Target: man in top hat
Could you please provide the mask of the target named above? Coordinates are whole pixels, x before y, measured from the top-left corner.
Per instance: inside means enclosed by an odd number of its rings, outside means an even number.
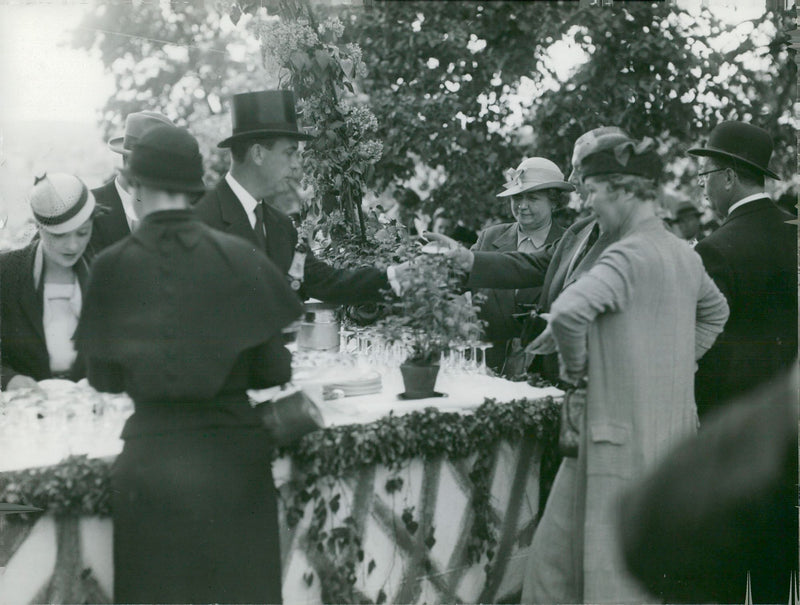
[[[698,412],[701,417],[730,398],[740,395],[763,383],[772,382],[781,371],[792,364],[797,355],[798,298],[797,283],[797,227],[786,222],[794,218],[778,209],[764,190],[765,178],[780,178],[768,166],[774,143],[766,131],[749,123],[728,121],[720,123],[712,132],[706,146],[689,149],[689,153],[702,158],[699,174],[712,207],[723,222],[717,230],[698,243],[695,249],[702,257],[706,270],[729,301],[730,317],[723,332],[714,345],[700,361],[695,383]]]
[[[491,226],[479,233],[477,242],[470,249],[474,251],[517,251],[534,253],[557,241],[565,230],[552,219],[553,209],[567,204],[568,192],[576,188],[564,180],[564,176],[556,164],[542,157],[524,158],[516,170],[509,171],[506,175],[508,179],[504,190],[496,196],[510,199],[510,209],[515,221]],[[519,342],[522,324],[514,318],[515,314],[523,313],[537,303],[542,291],[541,287],[515,289],[485,289],[481,291],[486,298],[481,307],[481,316],[487,323],[484,336],[494,345],[487,352],[487,362],[490,367],[511,377],[526,370],[513,362],[517,359],[522,360],[524,355]]]
[[[115,178],[98,188],[92,191],[98,204],[107,211],[95,219],[90,247],[96,253],[131,233],[139,220],[134,210],[132,190],[124,174],[124,170],[118,173]],[[135,143],[149,130],[156,126],[173,125],[167,117],[159,113],[151,111],[143,111],[129,114],[126,119],[124,135],[108,140],[108,147],[114,152],[122,156],[123,168],[126,167],[128,158]]]
[[[285,190],[300,168],[298,142],[312,138],[298,129],[293,92],[286,90],[268,90],[234,95],[232,109],[233,134],[217,146],[230,149],[232,160],[230,170],[214,189],[207,192],[195,207],[198,216],[211,227],[245,238],[256,249],[264,252],[284,273],[288,273],[293,260],[298,234],[289,217],[263,201]],[[310,251],[306,254],[300,298],[312,297],[335,304],[350,304],[382,298],[381,290],[390,287],[387,272],[369,267],[351,271],[334,268],[319,260]],[[388,273],[394,278],[394,267],[389,267]]]

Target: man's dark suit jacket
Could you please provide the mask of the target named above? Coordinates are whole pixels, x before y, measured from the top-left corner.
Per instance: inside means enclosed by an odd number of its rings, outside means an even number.
[[[2,289],[0,300],[0,357],[2,361],[0,368],[0,388],[5,389],[9,381],[18,374],[28,376],[38,381],[52,377],[43,324],[43,288],[34,284],[33,268],[38,239],[34,239],[27,247],[0,255],[0,282]],[[75,267],[83,291],[88,275],[88,265],[82,258]],[[84,376],[84,366],[79,356],[68,377],[76,381]]]
[[[797,226],[786,222],[793,218],[776,207],[768,197],[749,202],[734,210],[718,229],[699,243],[695,248],[702,258],[706,270],[726,297],[730,308],[730,317],[722,333],[713,346],[699,362],[695,383],[696,400],[701,417],[715,407],[771,379],[790,366],[797,355],[798,339]]]
[[[356,304],[362,302],[382,300],[381,290],[390,288],[385,271],[370,267],[354,270],[337,269],[319,260],[310,252],[306,258],[301,298],[310,297],[335,304]],[[242,237],[254,246],[258,246],[255,234],[244,209],[224,178],[216,187],[205,194],[194,207],[197,214],[206,224],[221,231]],[[284,274],[289,271],[298,235],[289,217],[268,205],[264,205],[264,217],[267,245],[266,254]]]
[[[115,185],[115,179],[92,191],[97,203],[105,208],[107,212],[97,215],[93,223],[92,236],[90,242],[90,248],[95,255],[112,244],[122,239],[131,233],[120,197]]]

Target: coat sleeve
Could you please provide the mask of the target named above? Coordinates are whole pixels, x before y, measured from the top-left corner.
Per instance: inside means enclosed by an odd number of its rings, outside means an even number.
[[[283,344],[282,335],[278,334],[268,341],[256,347],[254,351],[254,362],[251,366],[250,386],[259,389],[288,383],[291,378],[291,355]]]
[[[729,316],[729,307],[725,298],[708,274],[703,271],[696,311],[695,340],[695,360],[700,359],[711,346],[722,331]]]
[[[564,290],[552,305],[550,322],[562,365],[562,376],[571,381],[576,381],[585,375],[587,368],[587,336],[589,328],[599,314],[620,311],[626,306],[631,297],[633,280],[633,267],[627,254],[621,249],[613,248],[606,251],[593,268]]]
[[[380,301],[384,298],[382,290],[390,288],[386,271],[371,267],[366,267],[355,269],[338,269],[316,258],[313,254],[309,253],[305,261],[303,291],[308,295],[317,299],[334,304],[357,304],[365,302]]]
[[[534,253],[512,252],[490,252],[474,251],[474,264],[467,282],[467,287],[471,289],[484,288],[514,289],[541,286],[555,250],[555,242],[541,250]]]

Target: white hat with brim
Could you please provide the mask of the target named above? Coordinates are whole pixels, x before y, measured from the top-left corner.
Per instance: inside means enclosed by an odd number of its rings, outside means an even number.
[[[505,190],[495,197],[507,197],[525,192],[552,189],[557,189],[567,191],[574,191],[576,186],[564,180],[564,175],[555,163],[542,157],[525,158],[515,170],[510,170],[505,173],[507,180],[504,186]]]
[[[55,234],[62,234],[75,230],[81,226],[92,216],[96,206],[95,198],[91,192],[79,178],[69,174],[57,173],[37,178],[29,196],[29,202],[37,225],[46,231]]]

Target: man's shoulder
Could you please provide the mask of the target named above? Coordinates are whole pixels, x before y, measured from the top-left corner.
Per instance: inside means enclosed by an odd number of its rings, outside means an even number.
[[[97,203],[108,206],[121,206],[121,200],[116,186],[115,179],[112,179],[100,186],[91,190],[92,193]]]

